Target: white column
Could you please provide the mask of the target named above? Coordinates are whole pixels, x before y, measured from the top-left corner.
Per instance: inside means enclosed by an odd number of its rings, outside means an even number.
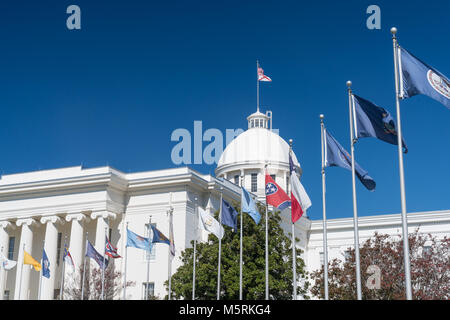
[[[56,270],[57,248],[58,232],[56,224],[58,223],[62,224],[63,220],[56,216],[48,216],[40,218],[40,222],[43,224],[46,224],[45,239],[45,243],[44,247],[50,264],[49,268],[50,270],[50,278],[42,277],[41,300],[52,300],[54,292],[55,284],[55,279],[58,279],[58,275],[56,274]]]
[[[69,247],[69,251],[72,258],[76,267],[76,272],[78,272],[79,268],[83,263],[84,252],[83,251],[85,238],[84,229],[84,223],[89,222],[89,218],[80,212],[76,214],[70,214],[66,215],[65,219],[67,222],[71,222],[71,229]]]
[[[29,283],[30,277],[30,266],[28,265],[24,266],[23,262],[24,256],[24,244],[25,246],[25,251],[32,255],[32,249],[33,233],[31,229],[32,225],[36,225],[36,221],[31,218],[26,219],[19,219],[16,221],[16,225],[21,228],[21,234],[19,248],[19,253],[17,263],[16,280],[14,296],[14,300],[19,300],[19,295],[21,300],[27,300],[28,298]]]
[[[3,248],[3,254],[6,258],[8,257],[8,253],[9,237],[7,230],[9,228],[14,228],[13,224],[7,221],[1,221],[0,224],[0,249]],[[0,269],[0,300],[3,300],[4,293],[6,281],[7,273],[1,266]]]
[[[91,213],[91,217],[93,220],[97,219],[96,233],[95,238],[95,243],[94,245],[96,249],[99,253],[103,255],[103,253],[105,245],[105,228],[108,227],[108,223],[106,219],[114,219],[116,218],[116,214],[110,212],[104,211],[102,212],[95,212]]]

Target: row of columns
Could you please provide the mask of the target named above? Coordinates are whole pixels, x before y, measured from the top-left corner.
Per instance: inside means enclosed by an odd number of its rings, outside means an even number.
[[[6,221],[0,221],[0,248],[4,248],[2,254],[6,257],[9,243],[9,233],[17,227],[21,228],[21,232],[16,269],[16,277],[14,295],[14,300],[21,300],[28,299],[28,291],[30,283],[30,275],[31,269],[23,265],[24,250],[31,254],[33,245],[33,230],[45,225],[45,234],[44,247],[50,263],[50,279],[42,277],[41,292],[41,300],[49,300],[53,299],[54,290],[57,277],[56,272],[57,247],[58,237],[58,226],[63,225],[66,221],[71,223],[69,250],[77,268],[81,265],[84,257],[85,233],[86,224],[92,219],[97,221],[94,246],[98,249],[105,247],[105,229],[108,225],[108,218],[116,219],[116,214],[105,211],[101,212],[80,213],[66,214],[64,218],[57,216],[45,216],[40,218],[39,222],[33,218],[19,219],[14,222]],[[0,278],[0,300],[2,300],[5,288],[5,277],[3,268],[2,267]],[[34,253],[35,258],[42,253]]]

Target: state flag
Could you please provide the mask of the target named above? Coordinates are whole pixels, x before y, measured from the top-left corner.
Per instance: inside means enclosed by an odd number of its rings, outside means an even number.
[[[283,210],[291,205],[290,197],[285,193],[281,187],[279,187],[269,174],[266,173],[265,178],[265,187],[266,203],[273,206],[278,208],[279,210]]]
[[[441,103],[445,106],[450,109],[450,80],[437,70],[431,67],[413,55],[405,49],[399,46],[398,49],[398,54],[400,82],[400,97],[404,99],[420,94],[426,95],[435,100]]]

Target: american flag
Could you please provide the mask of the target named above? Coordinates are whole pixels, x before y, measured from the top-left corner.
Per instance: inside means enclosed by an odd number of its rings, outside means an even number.
[[[112,245],[108,239],[108,237],[106,237],[105,246],[105,254],[112,258],[121,258],[121,257],[117,252],[117,248],[116,248]]]

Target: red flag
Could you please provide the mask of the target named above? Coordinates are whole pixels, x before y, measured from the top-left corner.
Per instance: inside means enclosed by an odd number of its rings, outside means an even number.
[[[284,192],[282,188],[278,186],[271,176],[266,173],[265,178],[265,184],[266,204],[274,206],[281,210],[285,209],[291,205],[290,197]]]

